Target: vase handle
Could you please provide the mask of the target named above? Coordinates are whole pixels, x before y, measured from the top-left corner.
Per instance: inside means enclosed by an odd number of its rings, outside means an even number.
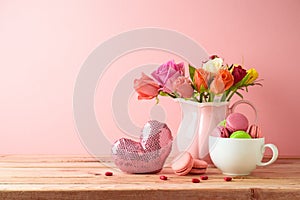
[[[255,119],[254,123],[258,122],[257,121],[258,115],[257,116],[257,111],[255,107],[250,101],[246,100],[241,100],[237,101],[230,106],[229,109],[229,113],[230,113],[234,112],[235,108],[239,105],[242,104],[246,104],[250,106],[253,110],[255,115]]]

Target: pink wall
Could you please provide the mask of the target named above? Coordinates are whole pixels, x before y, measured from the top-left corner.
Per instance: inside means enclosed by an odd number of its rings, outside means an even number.
[[[0,79],[0,154],[82,154],[86,153],[77,135],[73,119],[72,106],[72,99],[74,84],[81,65],[93,49],[112,36],[124,31],[144,27],[157,27],[175,30],[192,38],[204,47],[211,54],[220,54],[228,63],[241,62],[244,58],[244,64],[249,67],[255,67],[260,73],[261,78],[265,79],[263,88],[251,88],[246,97],[255,104],[259,111],[259,121],[262,125],[267,141],[277,145],[282,156],[293,156],[300,155],[299,141],[300,135],[296,128],[299,123],[300,115],[300,107],[298,103],[300,97],[299,82],[300,44],[300,1],[296,0],[276,1],[268,0],[244,1],[240,0],[186,1],[157,0],[145,1],[136,0],[126,1],[71,1],[20,1],[0,0],[0,64],[1,68]],[[132,62],[136,63],[140,56],[132,57]]]

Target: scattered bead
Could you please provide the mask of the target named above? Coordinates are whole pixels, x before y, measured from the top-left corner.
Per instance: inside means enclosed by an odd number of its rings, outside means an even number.
[[[168,179],[167,176],[162,175],[161,177],[160,175],[160,179],[163,180],[167,180]]]
[[[231,181],[232,179],[232,177],[224,177],[224,180],[227,181]]]
[[[200,179],[194,178],[192,180],[193,183],[200,183]]]
[[[105,176],[112,176],[113,174],[113,172],[108,172],[110,171],[106,172],[105,171]]]
[[[208,178],[208,176],[200,176],[200,179],[203,180],[207,180]]]

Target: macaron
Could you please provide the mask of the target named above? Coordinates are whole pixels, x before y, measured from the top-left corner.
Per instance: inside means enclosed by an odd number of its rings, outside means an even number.
[[[236,131],[231,134],[230,137],[231,138],[247,139],[251,139],[251,137],[247,132],[243,131],[239,130],[241,131]]]
[[[208,166],[207,162],[203,160],[198,159],[194,159],[194,163],[192,168],[190,172],[188,173],[195,174],[203,174],[205,173]]]
[[[213,130],[211,135],[216,137],[220,137],[227,138],[230,136],[230,133],[225,126],[221,126],[219,125],[215,128],[213,129],[215,130]]]
[[[226,128],[232,133],[239,130],[247,131],[249,123],[247,117],[240,113],[231,113],[226,119]]]
[[[254,138],[261,138],[262,136],[261,130],[260,126],[253,124],[249,127],[249,128],[248,132],[251,137]]]
[[[220,136],[223,138],[229,138],[230,137],[230,133],[226,127],[220,127]]]
[[[217,137],[221,137],[221,135],[220,126],[218,126],[214,128],[211,134],[213,136]]]
[[[189,152],[183,152],[177,156],[173,161],[171,167],[173,169],[174,173],[181,176],[185,175],[189,173],[193,167],[194,163],[194,159],[193,158]]]

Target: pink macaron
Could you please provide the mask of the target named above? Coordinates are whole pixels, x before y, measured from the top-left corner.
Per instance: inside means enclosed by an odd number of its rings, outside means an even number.
[[[214,130],[213,130],[211,135],[217,137],[229,138],[230,137],[230,133],[227,129],[226,127],[218,125]]]
[[[193,167],[194,163],[194,159],[193,158],[189,152],[183,152],[177,156],[173,161],[171,166],[175,174],[176,174],[181,176],[186,175],[190,172]]]
[[[190,172],[188,173],[193,174],[203,174],[205,173],[208,166],[207,162],[203,160],[198,159],[194,159],[194,163],[192,168]]]
[[[262,132],[260,126],[253,124],[249,127],[248,134],[253,138],[261,138],[262,136]]]
[[[194,159],[189,152],[182,152],[174,159],[171,166],[175,174],[182,176],[190,173],[193,174],[201,174],[205,173],[208,166],[207,162],[203,160],[198,159]]]
[[[220,136],[224,138],[229,138],[230,137],[230,133],[226,127],[222,126],[221,128],[220,126]]]
[[[231,132],[231,133],[240,130],[247,131],[249,123],[247,117],[240,113],[231,113],[226,119],[226,126],[227,130]]]

